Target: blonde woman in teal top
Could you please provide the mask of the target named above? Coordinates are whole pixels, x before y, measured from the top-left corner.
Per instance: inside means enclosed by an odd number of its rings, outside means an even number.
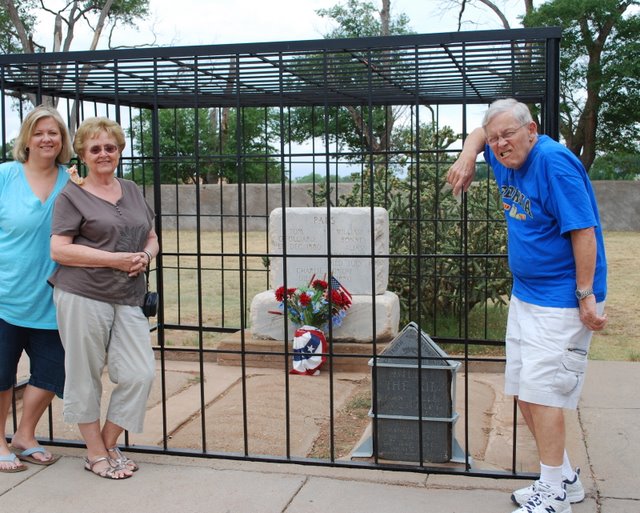
[[[8,473],[26,470],[25,462],[38,465],[50,465],[58,459],[38,444],[35,435],[36,425],[55,395],[62,396],[64,385],[64,352],[57,329],[56,314],[52,299],[52,289],[46,281],[57,265],[50,259],[50,228],[55,198],[69,179],[64,164],[69,161],[73,152],[68,131],[59,113],[51,107],[38,106],[26,116],[14,145],[14,161],[0,164],[0,472]],[[17,364],[24,351],[30,359],[30,378],[24,392],[22,414],[18,428],[12,437],[11,448],[6,441],[5,427],[12,399],[12,390],[16,383]]]

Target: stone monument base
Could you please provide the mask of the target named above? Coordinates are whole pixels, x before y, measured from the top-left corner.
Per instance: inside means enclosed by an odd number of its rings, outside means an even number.
[[[371,295],[353,295],[352,304],[343,321],[342,325],[333,329],[333,342],[342,342],[371,343],[374,337],[373,330],[373,312]],[[276,300],[273,289],[255,295],[251,304],[251,329],[254,339],[261,339],[284,340],[284,316],[268,312],[278,311],[279,304]],[[399,297],[394,293],[388,291],[375,296],[376,326],[375,339],[380,342],[387,342],[391,340],[397,335],[400,315]],[[295,329],[289,321],[288,331],[291,337]]]
[[[291,341],[288,345],[289,356],[285,356],[285,347],[282,340],[267,340],[255,338],[250,331],[244,330],[244,361],[246,366],[255,367],[281,368],[286,371],[291,368],[292,353]],[[328,357],[326,363],[322,366],[322,371],[329,371],[332,367],[334,372],[370,372],[369,361],[373,355],[373,344],[343,343],[333,341],[332,350],[332,358]],[[217,364],[222,365],[234,365],[238,366],[242,364],[242,332],[239,331],[229,335],[221,340],[218,346]],[[387,343],[376,343],[376,350],[379,355],[386,347]]]

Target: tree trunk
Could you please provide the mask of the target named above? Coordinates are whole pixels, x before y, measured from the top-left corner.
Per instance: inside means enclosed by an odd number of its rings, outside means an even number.
[[[382,32],[382,36],[390,36],[390,0],[382,0],[382,8],[380,12],[381,26]]]
[[[567,146],[575,155],[579,157],[585,168],[589,170],[596,156],[596,138],[598,123],[598,114],[602,101],[600,97],[602,78],[602,53],[606,42],[613,29],[615,21],[610,19],[602,27],[596,38],[592,38],[587,18],[579,21],[583,39],[587,48],[589,58],[586,77],[587,97],[574,134]]]

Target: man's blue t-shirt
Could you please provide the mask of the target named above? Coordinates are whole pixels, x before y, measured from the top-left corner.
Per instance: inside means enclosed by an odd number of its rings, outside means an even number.
[[[46,281],[57,265],[50,259],[50,238],[52,213],[56,197],[67,182],[68,176],[63,166],[59,166],[57,180],[51,193],[44,203],[33,193],[25,176],[23,165],[15,161],[0,165],[0,318],[9,323],[18,326],[41,329],[56,329],[57,325],[55,309],[52,298],[52,289]]]
[[[579,159],[564,146],[544,134],[533,147],[522,167],[516,170],[504,167],[486,145],[484,154],[485,160],[492,166],[502,199],[508,230],[508,258],[513,277],[513,295],[523,301],[546,307],[578,307],[575,295],[576,283],[576,268],[569,231],[595,227],[597,247],[597,257],[593,288],[598,302],[606,298],[606,277],[607,269],[604,244],[598,210],[593,189],[587,174]]]

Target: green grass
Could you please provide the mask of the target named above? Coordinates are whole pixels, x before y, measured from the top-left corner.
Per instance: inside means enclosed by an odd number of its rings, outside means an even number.
[[[591,349],[589,355],[591,359],[602,360],[640,361],[640,318],[637,313],[637,306],[640,302],[640,267],[637,260],[640,249],[640,233],[634,232],[605,232],[605,241],[608,264],[608,294],[606,304],[606,311],[609,320],[606,328],[601,332],[594,333]]]
[[[247,317],[252,298],[258,293],[268,289],[268,276],[260,255],[266,252],[265,234],[261,232],[247,233],[242,243],[242,252],[244,256],[240,257],[240,243],[237,232],[203,232],[199,240],[194,231],[164,231],[163,236],[164,323],[194,326],[236,328],[241,325],[242,312]],[[198,332],[177,330],[166,332],[166,344],[179,346],[198,346],[200,341]],[[213,333],[204,333],[203,342],[205,347],[212,347],[224,335]]]
[[[193,231],[164,231],[163,235],[164,295],[165,323],[197,327],[202,322],[203,327],[219,327],[236,328],[240,326],[243,311],[248,323],[251,300],[257,294],[269,288],[268,275],[263,263],[263,256],[267,251],[266,233],[260,232],[248,232],[241,242],[244,258],[239,256],[240,241],[237,232],[203,232],[199,241]],[[637,263],[637,256],[640,252],[640,234],[633,232],[608,232],[605,236],[609,266],[609,292],[607,300],[608,326],[604,331],[594,334],[590,359],[609,360],[640,361],[640,317],[635,313],[640,300],[640,267]],[[486,309],[479,305],[471,311],[468,329],[469,339],[503,340],[508,308],[498,305],[487,305]],[[206,347],[213,347],[224,334],[181,330],[165,330],[165,337],[167,345],[196,347],[201,343]],[[427,330],[432,337],[463,337],[464,331],[456,319],[439,318],[434,330],[426,321]],[[469,345],[470,355],[503,355],[502,347],[479,345]],[[461,344],[446,344],[442,348],[450,354],[460,354],[465,350]]]

